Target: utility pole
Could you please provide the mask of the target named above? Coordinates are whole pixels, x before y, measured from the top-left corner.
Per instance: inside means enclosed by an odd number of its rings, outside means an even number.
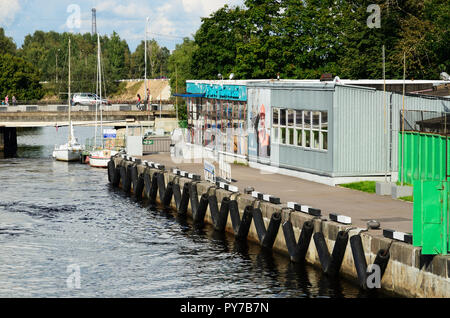
[[[387,142],[386,115],[387,117],[386,110],[386,84],[385,65],[385,46],[384,44],[382,48],[383,68],[383,80],[384,82],[383,87],[384,93],[383,97],[384,105],[383,104],[384,112],[384,134],[385,152],[384,150],[385,156],[385,182],[387,182]]]
[[[95,35],[97,33],[96,16],[96,9],[94,8],[92,8],[92,35]]]
[[[56,67],[55,71],[56,75],[56,83],[58,83],[58,54],[59,48],[58,51],[56,53]]]
[[[404,182],[404,151],[405,153],[404,146],[404,140],[405,118],[405,90],[406,70],[406,52],[404,52],[403,61],[403,85],[402,112],[402,152],[401,177],[401,186],[403,186]]]
[[[178,94],[178,83],[177,68],[177,64],[175,64],[176,80],[176,95]],[[178,124],[178,96],[176,96],[176,116],[177,122]]]
[[[69,143],[71,143],[72,139],[72,135],[71,116],[71,82],[70,84],[71,78],[71,40],[69,37],[69,43],[68,41],[69,46],[68,63],[68,108],[69,106],[68,118],[70,127],[69,128]]]
[[[148,95],[147,76],[147,37],[149,16],[146,20],[145,31],[145,39],[144,43],[145,47],[144,51],[145,59],[144,57],[145,63],[145,85],[145,101],[148,101]],[[149,110],[149,106],[147,102],[147,111]]]

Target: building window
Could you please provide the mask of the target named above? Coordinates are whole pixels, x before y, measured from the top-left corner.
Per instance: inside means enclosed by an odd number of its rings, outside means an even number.
[[[326,111],[297,110],[277,108],[272,108],[272,114],[273,142],[276,143],[319,150],[328,150],[328,115]]]

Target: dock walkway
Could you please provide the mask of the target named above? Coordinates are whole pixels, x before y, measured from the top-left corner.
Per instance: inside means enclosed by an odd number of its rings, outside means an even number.
[[[377,219],[381,224],[381,230],[371,230],[370,234],[376,236],[382,236],[382,229],[389,229],[412,234],[413,224],[413,203],[393,199],[388,196],[381,196],[336,186],[330,186],[280,174],[268,174],[256,169],[241,165],[231,164],[233,179],[238,180],[232,183],[243,193],[246,187],[252,187],[259,192],[281,198],[281,204],[285,206],[290,201],[322,210],[322,218],[328,218],[330,213],[335,213],[351,217],[353,226],[365,228],[368,220]],[[138,157],[144,160],[151,161],[165,165],[167,169],[177,168],[203,176],[203,163],[174,163],[169,154],[160,153]],[[217,169],[219,164],[215,163]]]

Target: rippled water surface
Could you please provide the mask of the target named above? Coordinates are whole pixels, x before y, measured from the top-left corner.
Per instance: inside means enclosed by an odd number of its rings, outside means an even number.
[[[318,270],[309,266],[295,266],[284,256],[262,251],[256,244],[237,243],[233,236],[218,234],[208,227],[200,231],[193,228],[190,221],[177,218],[175,214],[155,210],[143,203],[138,203],[108,185],[106,170],[93,169],[86,165],[55,162],[50,158],[53,145],[65,140],[66,129],[60,128],[57,134],[54,128],[20,131],[18,158],[0,160],[0,297],[266,297],[367,297],[353,284],[341,279],[336,281],[329,280]],[[80,269],[80,289],[69,288],[73,265]],[[85,138],[90,137],[93,128],[77,128],[76,133]]]

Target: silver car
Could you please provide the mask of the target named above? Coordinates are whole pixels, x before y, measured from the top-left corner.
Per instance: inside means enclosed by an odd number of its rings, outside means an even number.
[[[95,105],[97,101],[100,104],[107,105],[111,104],[107,100],[102,98],[100,102],[100,97],[93,93],[75,93],[72,98],[72,104],[73,106],[84,105]]]

